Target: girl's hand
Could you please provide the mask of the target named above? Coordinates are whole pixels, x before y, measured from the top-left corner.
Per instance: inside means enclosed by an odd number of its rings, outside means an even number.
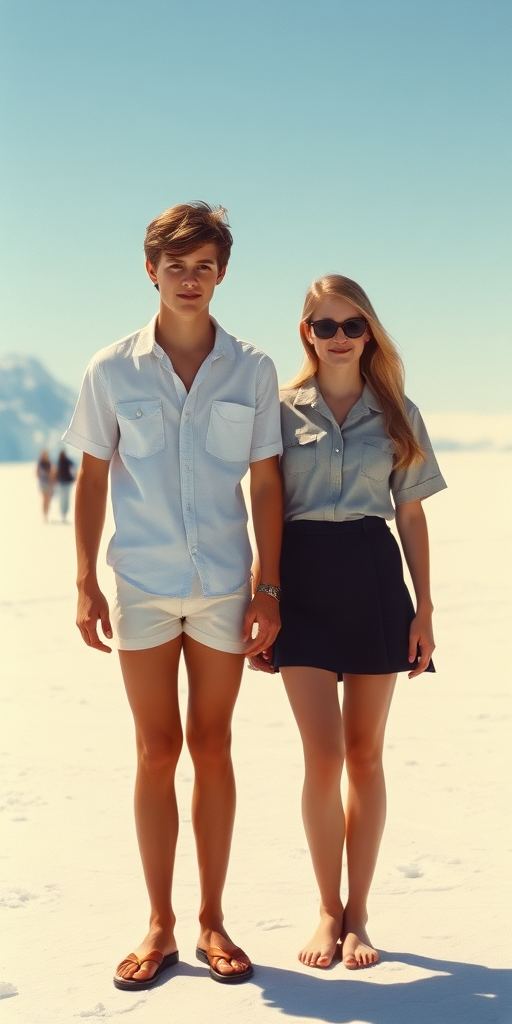
[[[413,620],[411,624],[409,638],[409,662],[413,664],[418,654],[418,647],[420,652],[417,665],[408,675],[409,679],[413,678],[424,672],[428,666],[433,652],[435,648],[435,643],[433,635],[432,618],[431,614],[421,614],[418,612]]]
[[[272,674],[276,672],[271,663],[273,654],[273,645],[263,651],[259,655],[252,656],[247,659],[248,667],[253,670],[260,671]]]

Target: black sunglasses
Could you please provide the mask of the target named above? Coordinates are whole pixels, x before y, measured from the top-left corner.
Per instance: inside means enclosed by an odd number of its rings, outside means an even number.
[[[333,338],[336,334],[339,327],[347,339],[355,339],[361,337],[364,333],[368,325],[368,321],[363,317],[352,317],[340,323],[330,319],[322,319],[315,321],[307,321],[312,328],[317,338],[324,340]]]

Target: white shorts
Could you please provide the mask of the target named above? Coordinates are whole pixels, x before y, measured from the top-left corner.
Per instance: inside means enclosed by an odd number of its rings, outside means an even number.
[[[244,653],[247,643],[242,642],[241,637],[244,617],[251,599],[251,589],[249,580],[234,594],[214,598],[192,597],[183,599],[158,596],[146,593],[115,574],[116,591],[112,609],[111,620],[116,646],[122,650],[141,650],[156,647],[171,641],[183,633],[200,643],[216,650],[237,654]]]

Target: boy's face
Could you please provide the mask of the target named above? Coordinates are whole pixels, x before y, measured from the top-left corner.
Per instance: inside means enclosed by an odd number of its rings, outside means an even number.
[[[163,252],[156,267],[146,260],[146,268],[149,276],[153,283],[158,285],[161,303],[177,316],[192,318],[208,307],[217,284],[221,282],[225,274],[226,268],[219,270],[218,253],[215,244],[209,243],[184,256],[174,256],[170,253]]]

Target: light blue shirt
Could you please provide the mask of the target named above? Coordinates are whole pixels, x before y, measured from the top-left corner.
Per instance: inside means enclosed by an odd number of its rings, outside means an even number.
[[[426,428],[418,409],[409,399],[405,399],[406,409],[413,431],[425,454],[425,459],[406,469],[393,469],[394,446],[386,431],[379,402],[367,384],[340,427],[323,398],[314,376],[300,389],[282,389],[281,396],[282,435],[284,448],[281,465],[283,479],[286,521],[301,519],[335,521],[353,520],[368,516],[379,516],[387,520],[394,519],[396,505],[427,497],[446,487],[433,452]]]
[[[63,439],[86,453],[111,462],[111,493],[116,530],[108,546],[107,561],[121,577],[145,592],[184,599],[196,591],[197,578],[205,598],[235,593],[248,578],[252,557],[247,528],[247,513],[240,483],[250,464],[282,453],[277,375],[268,355],[226,333],[213,319],[216,330],[215,345],[201,366],[188,393],[169,358],[155,340],[155,317],[147,327],[96,354],[88,367],[73,417]]]

